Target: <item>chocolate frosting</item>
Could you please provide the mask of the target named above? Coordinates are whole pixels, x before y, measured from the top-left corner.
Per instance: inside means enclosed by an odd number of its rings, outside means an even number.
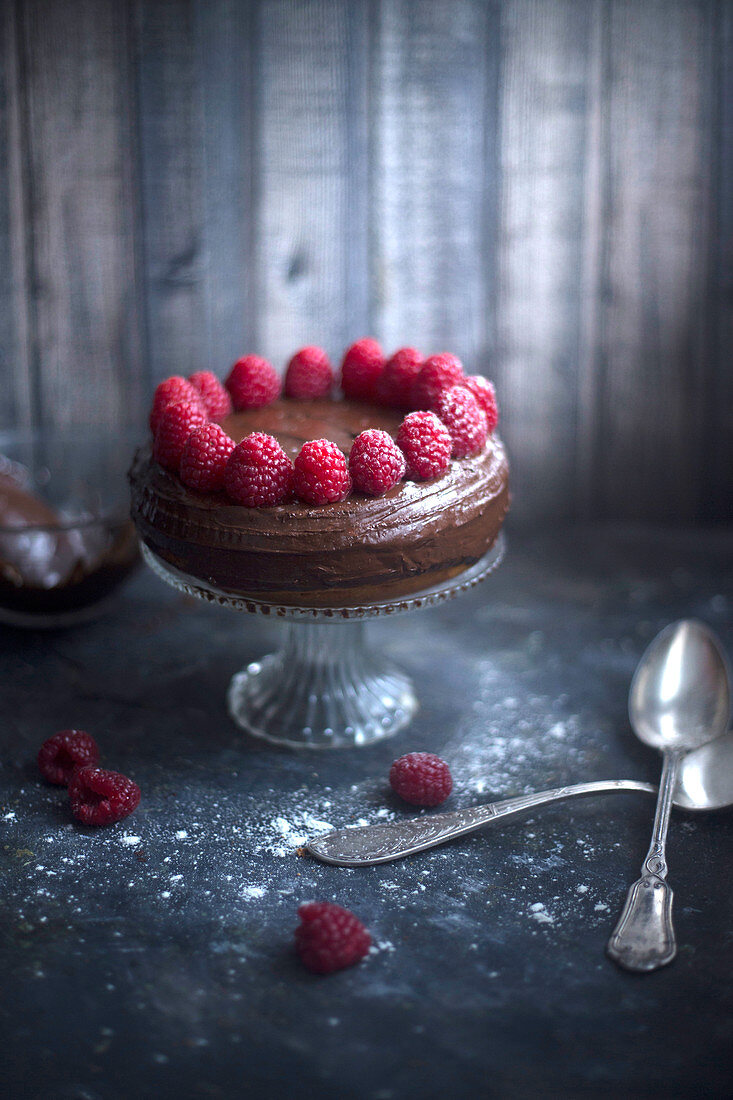
[[[477,561],[495,542],[508,506],[508,467],[502,443],[494,435],[479,456],[453,461],[444,475],[429,481],[406,480],[377,499],[355,491],[347,500],[322,506],[293,502],[272,507],[246,508],[232,503],[222,494],[203,494],[187,489],[178,478],[153,462],[148,449],[137,453],[131,472],[132,514],[143,540],[161,557],[180,570],[234,595],[294,606],[333,607],[358,606],[414,592],[454,576]],[[357,402],[324,400],[309,402],[279,400],[268,406],[232,415],[221,424],[236,442],[254,430],[272,433],[293,458],[306,439],[329,438],[347,454],[355,437],[364,429],[378,427],[395,436],[403,415],[381,407]]]

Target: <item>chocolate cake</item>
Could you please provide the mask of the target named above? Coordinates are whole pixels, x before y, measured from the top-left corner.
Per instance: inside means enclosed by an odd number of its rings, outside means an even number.
[[[361,606],[408,595],[455,577],[479,560],[495,544],[509,504],[508,467],[502,442],[494,433],[477,456],[451,461],[447,472],[429,481],[403,480],[383,496],[371,497],[355,491],[343,501],[315,506],[296,501],[271,506],[247,508],[234,503],[222,493],[203,493],[187,488],[178,476],[153,461],[149,447],[136,453],[131,471],[132,515],[143,542],[165,562],[224,593],[278,605],[339,608]],[[267,406],[234,413],[221,421],[221,426],[236,443],[254,431],[272,434],[292,459],[306,440],[331,439],[347,456],[355,437],[368,428],[381,428],[395,438],[404,412],[356,401],[323,399],[308,401],[278,399]]]

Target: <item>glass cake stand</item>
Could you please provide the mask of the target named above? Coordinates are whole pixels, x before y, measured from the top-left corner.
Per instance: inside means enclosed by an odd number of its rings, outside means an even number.
[[[452,580],[402,598],[356,607],[332,609],[284,606],[233,596],[195,577],[178,571],[141,543],[144,561],[163,580],[182,592],[220,606],[284,621],[288,625],[281,649],[251,664],[232,678],[227,697],[229,715],[248,733],[278,745],[309,749],[343,748],[370,744],[392,736],[410,722],[418,704],[411,681],[386,655],[364,644],[367,619],[387,617],[434,605],[460,594],[486,578],[499,565],[504,553],[504,537],[501,533],[493,548],[473,566]]]

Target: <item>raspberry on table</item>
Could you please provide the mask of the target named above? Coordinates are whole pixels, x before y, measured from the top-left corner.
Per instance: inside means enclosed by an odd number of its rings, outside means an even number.
[[[300,906],[298,910],[301,924],[295,929],[295,948],[301,961],[312,973],[327,974],[353,965],[366,956],[371,945],[371,937],[361,921],[350,911],[334,903],[328,902],[310,902]]]
[[[139,804],[141,795],[139,787],[127,777],[121,774],[90,765],[75,771],[69,785],[72,813],[82,824],[96,826],[111,824],[130,815]]]
[[[424,363],[422,354],[416,348],[404,347],[395,352],[385,365],[384,370],[376,382],[376,396],[379,402],[385,405],[408,410],[412,408],[412,392],[414,383]]]
[[[422,480],[436,477],[445,471],[451,462],[452,440],[448,430],[435,413],[427,411],[418,411],[407,415],[400,426],[397,436],[397,444],[405,456],[407,473],[414,478]]]
[[[260,432],[254,432],[247,436],[232,450],[227,463],[224,478],[224,488],[231,499],[248,507],[269,506],[282,503],[291,496],[293,484],[293,463],[273,436]]]
[[[208,416],[213,420],[220,420],[232,413],[232,403],[229,393],[219,379],[211,371],[199,371],[191,375],[188,380],[199,393]]]
[[[484,447],[488,436],[488,424],[486,415],[471,392],[462,385],[457,385],[441,392],[435,409],[438,416],[448,429],[452,440],[452,455],[456,458],[461,458],[476,454]]]
[[[368,429],[359,434],[352,445],[348,464],[354,487],[369,495],[376,496],[383,494],[398,483],[404,477],[406,465],[403,453],[388,433],[377,429]]]
[[[84,766],[97,763],[99,759],[99,749],[91,735],[84,730],[66,729],[58,732],[44,742],[39,751],[37,759],[39,769],[44,778],[50,783],[67,786],[75,770]]]
[[[232,367],[225,384],[231,396],[235,410],[241,410],[265,406],[275,400],[281,393],[281,381],[273,366],[262,357],[251,354],[239,359]]]
[[[165,408],[172,404],[176,404],[184,401],[204,407],[202,395],[192,383],[180,376],[171,376],[160,383],[156,388],[153,399],[149,421],[151,430],[155,436],[162,413]]]
[[[325,351],[319,347],[308,346],[299,350],[290,360],[285,376],[284,391],[286,396],[298,400],[312,400],[328,396],[333,384],[333,373],[329,359]]]
[[[178,472],[186,440],[193,431],[207,424],[208,420],[201,404],[184,401],[166,406],[161,414],[155,436],[153,447],[153,458],[161,465],[172,471]]]
[[[466,377],[460,384],[471,392],[486,415],[489,434],[494,432],[498,424],[499,416],[495,389],[492,383],[483,376],[476,375]]]
[[[389,782],[394,792],[405,801],[414,805],[427,806],[436,806],[445,801],[450,794],[453,786],[450,770],[446,762],[432,753],[414,752],[403,756],[393,762],[389,775]]]
[[[438,398],[442,390],[459,383],[463,380],[464,374],[463,367],[460,360],[453,354],[445,352],[429,357],[422,366],[413,384],[412,395],[413,408],[420,410],[434,410]]]
[[[381,347],[375,339],[368,337],[359,340],[350,346],[345,353],[341,369],[341,387],[346,397],[356,400],[368,401],[376,399],[376,386],[384,368],[384,358]]]
[[[352,481],[345,457],[336,444],[326,439],[320,439],[305,442],[294,462],[294,489],[298,498],[305,503],[320,505],[345,499],[351,491]]]
[[[193,431],[186,440],[180,462],[180,477],[184,484],[193,489],[204,492],[212,492],[222,488],[228,459],[235,446],[234,442],[217,423],[209,423]]]

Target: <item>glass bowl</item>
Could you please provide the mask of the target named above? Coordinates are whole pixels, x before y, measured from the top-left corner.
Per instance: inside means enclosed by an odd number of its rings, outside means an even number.
[[[140,561],[137,540],[129,512],[126,472],[135,441],[129,434],[78,427],[61,430],[20,429],[0,431],[0,621],[16,626],[45,628],[70,625],[97,616]]]

